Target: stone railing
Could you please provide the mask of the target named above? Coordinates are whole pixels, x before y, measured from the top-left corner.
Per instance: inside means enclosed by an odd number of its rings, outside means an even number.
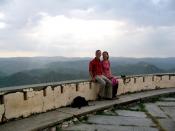
[[[87,80],[77,80],[75,81],[69,81],[49,83],[29,85],[23,86],[10,87],[4,88],[0,88],[0,123],[5,122],[9,120],[14,118],[27,117],[33,114],[45,112],[49,110],[55,109],[61,107],[69,105],[76,96],[82,96],[86,98],[88,100],[96,100],[99,89],[99,85],[96,83],[91,82]],[[124,78],[119,77],[119,84],[118,95],[125,94],[129,92],[135,92],[162,88],[166,88],[175,87],[175,73],[168,73],[164,74],[156,74],[140,75],[130,76],[122,77]]]

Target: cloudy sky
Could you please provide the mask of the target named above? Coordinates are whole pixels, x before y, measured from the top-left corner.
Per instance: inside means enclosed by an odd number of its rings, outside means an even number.
[[[107,50],[111,56],[138,57],[175,57],[175,0],[0,0],[0,57],[32,56],[61,56],[76,57],[93,56],[96,49]]]

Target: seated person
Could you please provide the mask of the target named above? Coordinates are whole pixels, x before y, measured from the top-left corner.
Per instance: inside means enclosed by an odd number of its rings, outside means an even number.
[[[97,50],[95,54],[96,56],[91,62],[90,60],[89,67],[89,71],[92,81],[95,81],[93,82],[97,81],[100,85],[99,97],[101,98],[105,98],[110,99],[112,98],[112,83],[107,77],[103,75],[102,68],[102,62],[100,60],[101,55],[101,51],[99,50]]]
[[[112,91],[112,98],[117,98],[119,97],[116,97],[118,88],[118,82],[117,78],[112,75],[111,70],[109,58],[109,56],[108,52],[104,51],[103,54],[102,67],[103,71],[103,75],[107,77],[107,78],[111,80],[113,88]]]

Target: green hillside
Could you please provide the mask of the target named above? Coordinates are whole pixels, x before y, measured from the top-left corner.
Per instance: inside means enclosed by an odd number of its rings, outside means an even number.
[[[51,63],[46,65],[47,68],[37,69],[22,71],[8,76],[0,77],[0,87],[15,86],[19,85],[34,84],[39,83],[54,82],[68,80],[84,79],[88,79],[89,78],[88,69],[88,64],[89,62],[85,60],[79,60],[77,61],[55,62]],[[140,62],[136,64],[115,65],[112,64],[114,63],[111,63],[112,67],[112,71],[114,75],[124,75],[122,74],[129,75],[144,74],[159,73],[168,72],[168,71],[160,69],[157,67],[153,65],[145,63],[146,62]]]

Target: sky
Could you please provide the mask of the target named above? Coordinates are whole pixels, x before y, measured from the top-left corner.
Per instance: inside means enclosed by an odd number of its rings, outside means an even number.
[[[0,57],[22,57],[45,56],[55,56],[78,57],[93,57],[95,50],[99,49],[103,51],[108,51],[110,56],[123,57],[175,57],[175,0],[0,0]]]

